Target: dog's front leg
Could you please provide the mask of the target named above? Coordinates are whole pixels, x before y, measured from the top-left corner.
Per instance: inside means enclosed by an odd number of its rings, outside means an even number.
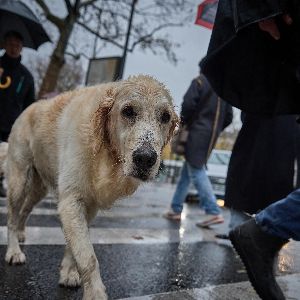
[[[63,259],[61,265],[60,270],[60,274],[59,283],[61,286],[70,287],[75,287],[80,286],[80,279],[75,260],[74,259],[73,255],[70,248],[69,248],[67,244],[66,246]]]
[[[82,202],[74,196],[68,196],[60,199],[58,209],[68,247],[70,248],[75,260],[84,290],[83,300],[103,300],[107,299],[104,286],[100,277],[99,266],[94,250],[89,238],[88,225],[86,218],[86,210]]]

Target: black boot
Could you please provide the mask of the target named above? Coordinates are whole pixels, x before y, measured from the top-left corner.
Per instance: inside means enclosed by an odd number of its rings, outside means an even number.
[[[0,197],[6,197],[6,191],[3,185],[3,177],[0,176]]]
[[[237,252],[241,258],[246,268],[249,279],[257,293],[263,300],[283,300],[285,299],[284,295],[276,281],[274,271],[274,263],[278,253],[282,246],[288,242],[288,241],[275,236],[270,235],[262,231],[259,225],[257,225],[254,219],[252,219],[237,227],[229,233],[229,238]]]

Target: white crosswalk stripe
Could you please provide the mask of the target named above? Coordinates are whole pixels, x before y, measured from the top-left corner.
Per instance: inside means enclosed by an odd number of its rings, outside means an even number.
[[[190,226],[190,218],[185,219],[183,214],[182,227],[180,230],[176,229],[126,228],[94,228],[90,228],[90,238],[93,244],[158,244],[179,242],[192,243],[214,239],[213,235],[198,230],[196,235],[194,223]],[[31,213],[31,217],[38,216],[44,222],[50,217],[54,217],[57,221],[55,226],[50,227],[50,225],[26,226],[26,245],[63,245],[65,242],[61,228],[56,226],[58,222],[57,207],[57,201],[49,194],[41,203],[39,207],[35,207]],[[168,209],[168,206],[157,203],[157,199],[150,201],[152,204],[148,207],[140,209],[144,205],[148,205],[149,199],[144,202],[136,202],[133,195],[133,199],[125,199],[118,202],[112,209],[104,211],[99,211],[97,218],[103,217],[107,220],[122,220],[146,219],[149,215],[160,218],[162,214]],[[0,245],[5,245],[7,242],[7,231],[6,226],[0,226]],[[5,205],[5,200],[3,197],[0,201],[0,214],[7,214],[7,209]],[[190,211],[188,216],[193,215],[196,219],[199,215],[194,211]]]
[[[179,242],[181,241],[178,230],[144,229],[138,229],[106,228],[90,228],[90,239],[93,244],[155,244]],[[62,231],[59,227],[33,227],[31,226],[26,228],[26,240],[24,244],[31,245],[63,245],[65,242]],[[7,230],[6,226],[0,226],[0,245],[6,245],[7,241],[6,234],[7,234]],[[198,242],[203,240],[203,236],[200,235],[196,236],[191,234],[189,237],[185,236],[185,242]]]

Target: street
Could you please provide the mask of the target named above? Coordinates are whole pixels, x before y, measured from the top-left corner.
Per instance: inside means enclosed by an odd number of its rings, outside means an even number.
[[[243,266],[228,241],[214,239],[215,232],[222,233],[227,231],[229,214],[224,208],[225,224],[203,230],[196,227],[195,223],[204,217],[195,204],[185,204],[182,222],[174,222],[163,219],[162,214],[168,209],[175,186],[170,184],[150,183],[142,186],[132,197],[120,201],[110,210],[100,213],[92,223],[90,233],[96,254],[99,260],[101,276],[106,286],[109,299],[180,299],[258,299],[248,280]],[[59,266],[63,255],[64,240],[56,210],[56,201],[49,195],[32,212],[26,231],[27,238],[23,249],[27,258],[26,264],[21,266],[8,266],[4,260],[6,245],[6,200],[0,197],[0,299],[12,300],[17,299],[82,299],[82,289],[66,289],[58,286]],[[277,271],[280,276],[279,281],[289,299],[300,299],[297,289],[300,283],[300,243],[290,242],[280,254]]]

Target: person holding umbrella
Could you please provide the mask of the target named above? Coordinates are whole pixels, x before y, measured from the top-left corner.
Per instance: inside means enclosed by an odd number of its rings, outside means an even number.
[[[0,142],[7,142],[9,134],[13,125],[13,124],[22,111],[35,101],[35,93],[33,77],[26,67],[21,62],[21,53],[23,46],[23,38],[17,31],[8,31],[4,37],[4,45],[5,53],[0,59],[0,76],[1,80],[0,85]],[[6,194],[3,185],[3,176],[1,176],[0,183],[0,196],[5,198]]]
[[[0,0],[0,47],[5,50],[4,56],[0,57],[0,141],[6,142],[14,122],[21,112],[35,100],[34,81],[31,74],[21,62],[21,52],[23,47],[28,47],[37,50],[40,45],[50,40],[42,25],[29,7],[19,1],[14,1]],[[5,196],[5,191],[2,184],[3,178],[0,173],[0,196]]]

